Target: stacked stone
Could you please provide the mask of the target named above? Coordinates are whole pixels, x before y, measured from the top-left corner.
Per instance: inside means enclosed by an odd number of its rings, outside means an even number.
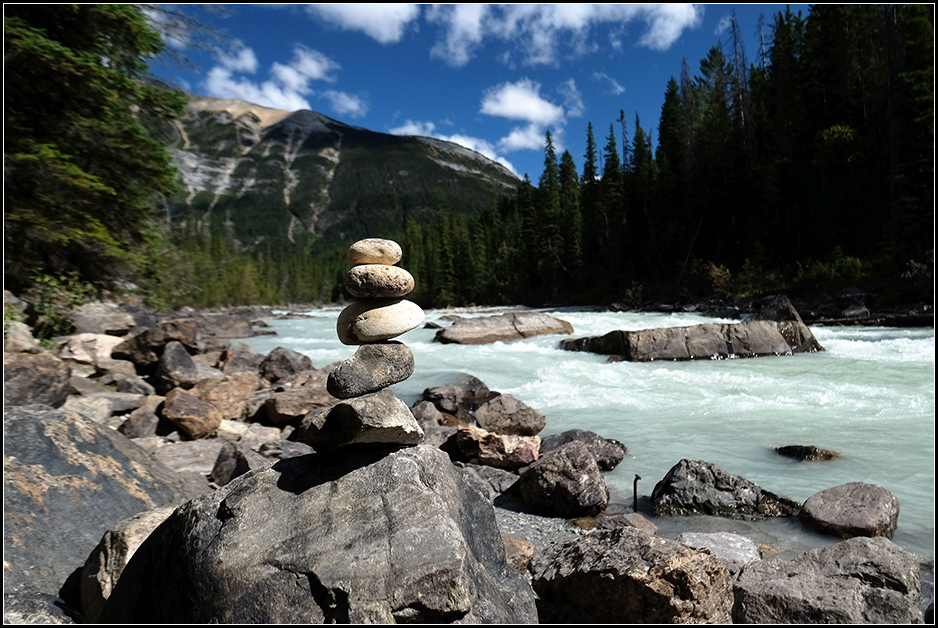
[[[354,243],[348,250],[348,260],[353,266],[346,275],[345,286],[350,295],[359,299],[341,311],[337,323],[337,335],[344,345],[360,345],[354,355],[337,366],[328,376],[327,389],[336,398],[347,400],[331,409],[307,416],[298,429],[300,439],[320,451],[328,451],[347,444],[374,443],[413,445],[422,441],[423,432],[407,406],[388,390],[389,386],[406,380],[414,371],[414,356],[406,345],[393,339],[423,324],[423,310],[413,302],[402,299],[414,289],[414,277],[405,269],[395,266],[402,258],[401,246],[390,240],[370,238]]]

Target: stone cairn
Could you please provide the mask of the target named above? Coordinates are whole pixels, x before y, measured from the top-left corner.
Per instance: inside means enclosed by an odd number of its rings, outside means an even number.
[[[387,388],[406,379],[414,372],[414,356],[406,345],[393,339],[421,325],[425,319],[422,309],[413,302],[402,299],[414,289],[414,278],[408,271],[394,265],[402,259],[402,248],[392,240],[369,238],[354,243],[348,250],[348,260],[353,266],[346,275],[345,286],[349,294],[358,299],[340,313],[337,323],[337,336],[344,345],[360,345],[354,355],[337,366],[328,376],[327,387],[330,394],[345,401],[330,409],[306,416],[299,428],[300,439],[319,451],[329,451],[348,444],[374,443],[414,445],[422,441],[423,432],[409,408]]]

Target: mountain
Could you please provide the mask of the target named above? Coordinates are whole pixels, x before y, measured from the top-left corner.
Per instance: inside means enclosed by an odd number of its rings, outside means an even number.
[[[250,252],[265,244],[278,250],[295,245],[321,250],[364,237],[392,237],[403,233],[409,217],[425,224],[437,209],[476,216],[498,199],[514,192],[521,181],[506,168],[473,151],[449,142],[424,137],[388,135],[349,125],[309,110],[287,112],[233,99],[220,99],[191,95],[185,115],[168,130],[172,157],[183,189],[169,200],[168,213],[175,227],[196,226],[231,235],[240,249]]]

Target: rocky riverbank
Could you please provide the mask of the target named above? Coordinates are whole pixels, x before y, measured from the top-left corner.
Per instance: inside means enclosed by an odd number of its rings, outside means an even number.
[[[204,316],[188,311],[184,317],[151,317],[119,330],[112,321],[62,340],[55,350],[5,351],[5,618],[18,623],[34,616],[49,621],[95,621],[102,616],[123,621],[498,621],[503,623],[640,621],[833,622],[917,623],[922,619],[920,562],[888,541],[899,510],[879,487],[848,485],[799,505],[702,461],[680,461],[636,509],[610,503],[602,474],[620,462],[627,446],[587,432],[540,439],[545,417],[534,408],[471,377],[427,389],[409,410],[425,435],[421,445],[350,445],[318,451],[296,439],[299,426],[343,403],[328,388],[335,364],[316,367],[304,356],[283,348],[262,357],[235,340],[256,332],[250,313]],[[821,549],[777,545],[751,524],[766,517],[810,535],[806,509],[840,530]],[[819,595],[810,605],[772,570],[780,562]],[[849,522],[829,521],[824,504],[854,513]],[[222,583],[231,597],[200,595],[211,583]],[[366,582],[381,592],[353,592],[348,582]],[[208,563],[231,565],[223,571],[207,571]],[[615,607],[614,600],[632,600],[626,609]],[[119,319],[120,307],[101,307]],[[934,595],[926,582],[924,607]],[[341,390],[360,392],[347,380]]]

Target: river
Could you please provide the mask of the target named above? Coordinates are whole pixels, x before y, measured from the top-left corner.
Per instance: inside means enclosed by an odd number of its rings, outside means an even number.
[[[934,557],[935,483],[935,329],[816,327],[811,329],[826,351],[815,354],[713,361],[633,363],[606,363],[606,356],[561,351],[557,347],[560,336],[542,336],[513,343],[469,346],[434,343],[435,329],[416,329],[399,338],[413,349],[417,369],[410,379],[392,388],[410,406],[426,387],[442,384],[453,371],[473,374],[491,389],[510,394],[547,415],[544,436],[574,428],[589,429],[628,446],[626,460],[605,477],[614,503],[631,503],[633,476],[642,476],[639,493],[646,496],[671,467],[683,458],[708,461],[782,496],[801,502],[816,492],[852,481],[881,485],[896,495],[902,508],[894,541],[922,558]],[[277,336],[261,336],[245,340],[262,354],[282,345],[309,356],[317,368],[350,357],[356,349],[339,343],[334,326],[340,308],[325,308],[306,312],[311,318],[267,321]],[[575,337],[602,334],[612,330],[678,326],[709,322],[734,322],[691,314],[617,313],[567,308],[543,311],[572,323]],[[797,462],[774,453],[775,446],[812,445],[840,453],[842,458],[825,462]],[[507,309],[428,310],[428,322],[447,314],[478,317]],[[803,541],[810,546],[822,542],[808,534]],[[788,523],[791,534],[801,534],[797,525]]]

